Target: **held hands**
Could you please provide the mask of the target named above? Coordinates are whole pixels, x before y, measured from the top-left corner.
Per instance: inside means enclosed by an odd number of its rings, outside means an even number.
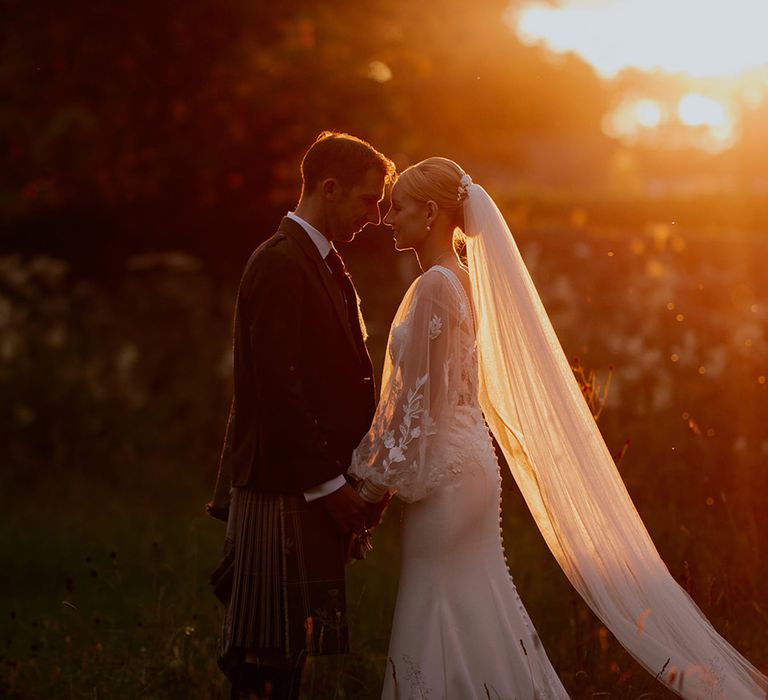
[[[389,491],[387,491],[382,500],[378,502],[366,503],[366,511],[365,524],[368,529],[372,529],[378,526],[384,511],[394,495]]]
[[[360,532],[353,532],[348,543],[347,562],[348,563],[355,559],[360,560],[364,560],[369,552],[373,550],[371,530],[379,524],[383,511],[393,495],[387,491],[381,501],[375,502],[366,502],[366,507],[365,528]]]
[[[350,484],[346,483],[345,485],[322,499],[323,505],[342,533],[347,534],[364,531],[367,517],[367,505]]]
[[[366,502],[348,482],[341,488],[322,499],[323,505],[342,533],[349,536],[347,551],[347,563],[355,559],[362,560],[373,549],[371,541],[371,529],[379,524],[384,510],[392,497],[391,492],[386,492],[383,498],[377,502]]]

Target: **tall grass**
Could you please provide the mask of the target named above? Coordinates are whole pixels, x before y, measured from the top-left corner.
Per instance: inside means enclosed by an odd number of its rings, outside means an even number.
[[[0,425],[3,454],[0,471],[0,601],[0,696],[11,698],[224,698],[228,691],[214,659],[222,611],[206,580],[219,555],[223,525],[204,516],[229,395],[228,355],[233,284],[217,285],[197,262],[179,255],[131,260],[123,277],[106,290],[76,278],[62,262],[46,259],[0,258]],[[759,379],[768,375],[768,280],[758,272],[768,244],[758,237],[681,234],[651,226],[639,231],[532,230],[520,236],[522,248],[565,347],[602,415],[599,424],[630,492],[664,560],[718,630],[764,671],[768,666],[768,530],[762,508],[768,491],[768,386]],[[673,697],[626,654],[573,591],[546,548],[515,485],[505,477],[503,503],[506,550],[517,587],[553,663],[573,699]],[[373,554],[350,567],[348,588],[353,652],[347,656],[309,660],[304,679],[304,698],[376,698],[387,666],[386,649],[398,578],[399,505],[393,504],[375,535]],[[346,254],[364,301],[374,359],[380,368],[387,325],[414,268],[387,253],[374,256],[362,245]],[[600,393],[611,375],[610,392]]]

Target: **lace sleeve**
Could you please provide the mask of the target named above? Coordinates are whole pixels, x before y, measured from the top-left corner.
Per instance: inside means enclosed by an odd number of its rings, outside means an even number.
[[[404,298],[391,329],[382,381],[381,399],[371,428],[353,454],[350,472],[363,480],[362,497],[370,501],[380,500],[387,490],[394,490],[402,500],[411,502],[421,499],[452,473],[450,461],[440,457],[438,448],[444,437],[455,401],[453,386],[454,369],[459,353],[459,328],[462,316],[456,291],[442,273],[436,270],[427,270],[411,287]]]

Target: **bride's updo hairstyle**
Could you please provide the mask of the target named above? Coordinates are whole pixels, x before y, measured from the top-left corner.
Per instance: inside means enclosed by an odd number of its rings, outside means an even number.
[[[419,202],[435,201],[440,211],[450,214],[454,228],[454,245],[462,245],[464,241],[464,223],[463,202],[466,197],[459,197],[459,190],[462,177],[465,173],[459,165],[450,159],[439,157],[430,157],[406,169],[399,175],[397,182],[407,195]]]

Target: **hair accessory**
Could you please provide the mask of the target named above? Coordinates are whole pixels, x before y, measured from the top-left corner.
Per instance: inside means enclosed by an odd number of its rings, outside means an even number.
[[[460,180],[460,184],[458,189],[457,200],[462,201],[468,197],[470,187],[473,183],[472,178],[466,173],[462,175]]]

